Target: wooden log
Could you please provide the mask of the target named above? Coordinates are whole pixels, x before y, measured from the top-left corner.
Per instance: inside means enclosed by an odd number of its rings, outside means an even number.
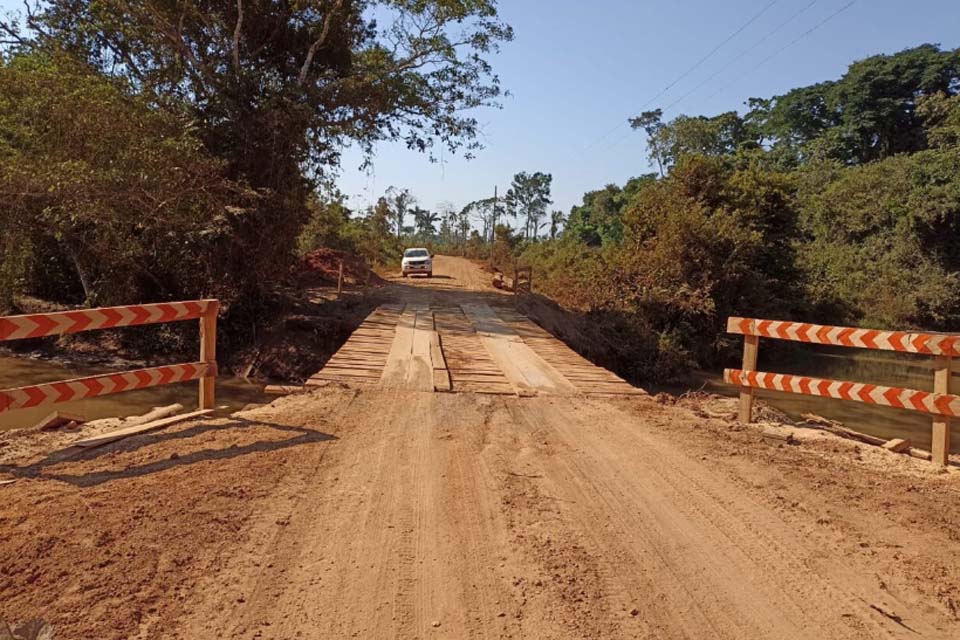
[[[907,439],[892,439],[883,445],[883,448],[895,453],[901,453],[905,452],[911,448],[911,442]]]
[[[107,433],[74,442],[73,446],[87,448],[99,446],[127,437],[162,428],[183,421],[208,415],[214,412],[211,408],[184,414],[177,415],[130,427],[126,427]]]
[[[304,386],[290,385],[266,385],[263,392],[268,395],[287,395],[299,392],[304,390]]]
[[[854,440],[876,446],[883,446],[887,443],[887,439],[855,431],[844,426],[840,423],[814,414],[803,414],[802,417],[809,426],[827,431],[842,438]]]
[[[785,442],[787,444],[798,444],[799,442],[791,431],[782,429],[781,427],[767,426],[763,428],[761,434],[762,438],[769,440],[773,440]]]

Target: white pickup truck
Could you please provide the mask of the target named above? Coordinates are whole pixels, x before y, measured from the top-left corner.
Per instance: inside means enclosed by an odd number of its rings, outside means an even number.
[[[401,263],[402,276],[405,277],[412,274],[424,274],[428,277],[433,277],[432,259],[433,257],[426,248],[409,248],[404,251]]]

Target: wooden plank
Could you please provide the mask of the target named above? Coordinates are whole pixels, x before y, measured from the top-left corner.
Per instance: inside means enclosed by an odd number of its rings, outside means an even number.
[[[427,310],[416,311],[416,322],[413,336],[413,340],[405,384],[407,388],[423,391],[434,391],[435,387],[434,374],[434,369],[431,362],[431,346],[435,332],[433,313]]]
[[[105,329],[192,320],[197,319],[206,314],[211,307],[220,304],[215,300],[196,300],[192,301],[106,307],[58,312],[0,317],[0,342],[11,340],[27,339]]]
[[[209,368],[217,368],[214,364],[195,362],[142,369],[112,374],[106,374],[0,391],[0,412],[33,407],[112,394],[137,389],[196,380],[206,375]]]
[[[303,386],[289,385],[266,385],[263,392],[268,395],[287,395],[303,391],[304,387]]]
[[[57,411],[54,411],[34,426],[33,430],[44,430],[55,429],[67,425],[72,422],[78,425],[85,423],[86,419],[81,415]]]
[[[572,392],[575,388],[567,379],[525,344],[512,328],[502,321],[487,304],[464,304],[462,307],[464,314],[474,326],[482,344],[494,362],[501,370],[519,395],[531,395],[534,390],[553,392]]]
[[[169,426],[183,421],[208,415],[214,412],[210,409],[206,409],[170,417],[139,425],[128,427],[74,442],[72,446],[82,447],[86,448],[100,446],[124,438]]]
[[[758,357],[759,337],[754,335],[746,335],[744,338],[744,346],[742,360],[742,370],[749,372],[756,370]],[[752,422],[752,413],[755,391],[751,388],[742,388],[739,396],[738,419],[741,423],[748,423]]]
[[[383,371],[381,379],[381,384],[386,387],[403,387],[406,382],[409,363],[412,356],[413,342],[416,323],[416,309],[409,305],[403,312],[399,318],[394,337]]]
[[[960,417],[960,396],[886,386],[755,371],[746,371],[726,369],[724,373],[724,381],[737,386],[832,398],[903,409],[948,417]]]
[[[219,307],[219,302],[211,301],[199,321],[200,327],[200,355],[199,360],[214,366],[208,368],[204,376],[200,378],[199,387],[199,409],[212,409],[215,403],[216,359],[217,319]]]
[[[900,453],[905,452],[911,448],[911,441],[904,439],[891,439],[883,445],[883,448],[895,453]]]
[[[945,416],[936,416],[932,422],[931,460],[936,464],[947,465],[949,456],[951,443],[951,420]],[[951,394],[951,381],[952,359],[947,356],[938,356],[935,361],[934,392],[940,394]]]
[[[960,335],[956,334],[902,332],[822,325],[799,322],[765,320],[748,318],[730,317],[727,324],[727,332],[738,334],[820,344],[857,348],[950,356],[960,356]]]

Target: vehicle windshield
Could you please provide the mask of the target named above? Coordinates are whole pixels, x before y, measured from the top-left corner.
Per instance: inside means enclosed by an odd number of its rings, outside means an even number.
[[[426,257],[430,256],[426,249],[407,249],[404,253],[404,258],[408,258],[415,257],[413,258]]]

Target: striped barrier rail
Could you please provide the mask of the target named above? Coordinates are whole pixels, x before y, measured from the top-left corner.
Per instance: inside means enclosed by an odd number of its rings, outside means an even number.
[[[951,418],[960,418],[960,396],[951,394],[952,357],[960,355],[960,335],[887,331],[792,322],[731,317],[728,321],[727,332],[744,335],[744,347],[742,369],[725,369],[723,381],[741,388],[740,395],[739,421],[751,423],[754,390],[759,389],[839,399],[926,413],[933,416],[932,461],[946,465],[949,456]],[[762,372],[756,370],[760,337],[846,347],[894,351],[935,356],[934,392],[856,382],[840,381],[785,374]]]
[[[114,328],[192,320],[200,320],[200,358],[198,362],[170,365],[0,390],[0,412],[24,409],[169,384],[199,380],[199,408],[213,409],[215,398],[215,382],[217,374],[216,353],[216,321],[220,303],[216,300],[193,301],[110,307],[61,312],[0,317],[0,342]]]

